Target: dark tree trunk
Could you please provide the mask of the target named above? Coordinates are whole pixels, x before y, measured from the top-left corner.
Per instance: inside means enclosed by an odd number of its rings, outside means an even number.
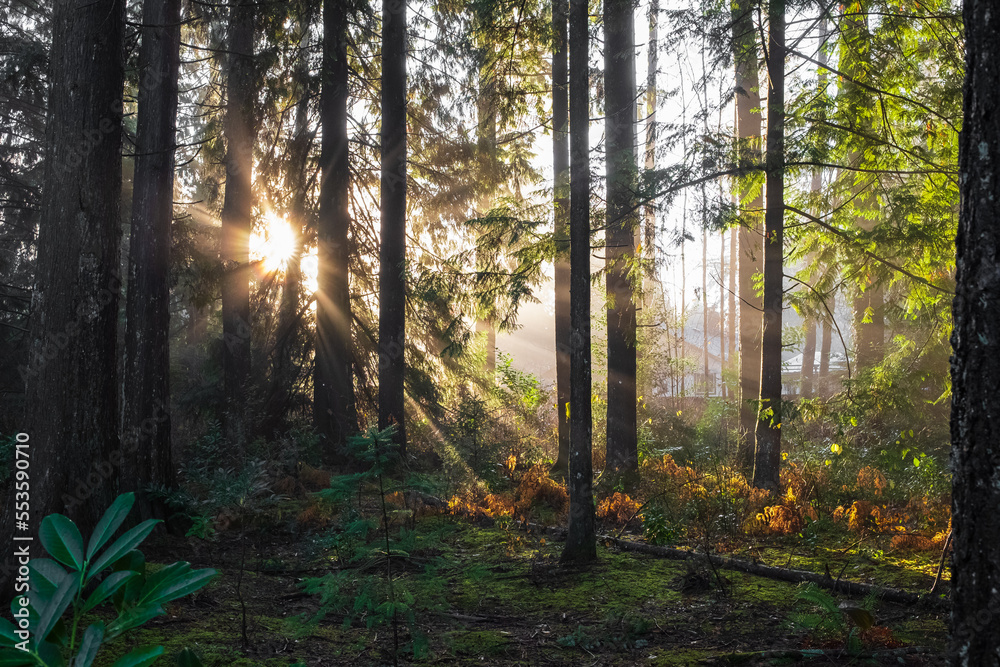
[[[779,486],[779,475],[781,440],[781,381],[783,266],[784,164],[784,0],[771,0],[768,9],[769,36],[768,41],[768,121],[765,163],[766,177],[766,203],[764,227],[764,310],[761,355],[760,411],[757,424],[753,479],[753,486],[776,492]]]
[[[636,311],[632,279],[629,275],[629,266],[634,265],[635,235],[638,224],[636,200],[637,172],[635,132],[636,104],[634,25],[631,0],[604,0],[605,56],[606,144],[607,148],[606,285],[611,304],[607,312],[608,348],[607,409],[607,469],[615,473],[631,474],[637,470]]]
[[[253,115],[254,77],[254,5],[248,0],[242,0],[230,7],[226,81],[227,101],[224,126],[227,147],[224,204],[221,215],[222,229],[221,257],[225,272],[222,284],[223,362],[225,405],[223,417],[223,435],[238,456],[243,456],[249,437],[249,416],[248,403],[251,355],[249,239],[252,225],[252,175],[253,147],[256,133]]]
[[[567,539],[561,556],[564,561],[588,562],[596,559],[596,524],[593,494],[592,445],[590,283],[590,254],[589,87],[588,0],[571,0],[569,12],[570,32],[570,62],[569,67],[570,89],[571,194],[570,207],[571,281],[571,446],[569,468],[570,512]]]
[[[381,217],[379,349],[379,428],[397,425],[396,442],[405,447],[404,411],[405,279],[406,175],[406,0],[383,0],[382,15],[382,80],[381,97],[382,119],[381,142]]]
[[[59,0],[52,3],[49,104],[45,142],[46,156],[42,206],[37,243],[37,264],[30,319],[29,359],[19,370],[26,382],[26,412],[22,451],[30,462],[30,507],[26,517],[15,511],[14,483],[4,505],[3,534],[12,537],[36,535],[43,516],[55,512],[66,514],[88,535],[114,496],[124,453],[119,446],[118,378],[116,348],[120,285],[119,264],[121,173],[121,120],[124,77],[123,60],[124,2],[117,0]],[[4,567],[0,592],[12,591],[11,569]],[[13,547],[2,557],[7,567],[12,564]],[[36,545],[31,551],[37,557],[42,549]]]
[[[753,275],[763,272],[763,255],[759,213],[763,208],[763,198],[759,193],[751,202],[746,202],[747,192],[741,190],[737,195],[740,202],[741,218],[738,242],[739,344],[739,377],[740,397],[738,462],[745,469],[750,469],[755,448],[755,435],[760,384],[760,365],[763,304],[754,287]],[[756,29],[753,18],[754,3],[748,0],[733,3],[733,37],[736,78],[736,116],[737,136],[741,146],[740,164],[748,168],[760,164],[761,118],[759,111],[760,105]]]
[[[152,506],[142,490],[150,485],[170,487],[175,480],[171,454],[169,404],[169,301],[171,229],[173,209],[174,162],[179,60],[181,0],[144,0],[142,39],[139,55],[140,81],[138,92],[137,135],[131,225],[126,315],[122,442],[135,442],[137,446],[128,448],[121,477],[121,489],[138,493],[140,518],[166,518],[166,507]]]
[[[352,316],[349,286],[350,181],[348,127],[349,73],[347,58],[347,17],[343,3],[326,0],[324,4],[324,40],[321,115],[322,126],[320,211],[318,225],[319,271],[317,303],[317,331],[314,379],[314,422],[317,431],[327,439],[327,456],[341,456],[347,437],[358,429],[353,375]]]
[[[567,74],[568,60],[567,38],[568,0],[553,0],[554,39],[552,72],[553,80],[553,142],[554,190],[554,227],[557,250],[554,266],[556,364],[558,444],[557,458],[552,471],[562,476],[567,473],[569,464],[570,436],[569,410],[570,398],[570,299],[569,224],[570,211],[569,184],[569,111]]]
[[[949,651],[950,665],[959,666],[995,667],[1000,665],[1000,543],[1000,457],[997,446],[997,434],[1000,430],[1000,393],[996,392],[1000,369],[1000,225],[1000,169],[1000,114],[1000,66],[996,44],[1000,21],[996,3],[990,0],[965,0],[966,74],[964,89],[964,119],[959,151],[961,199],[957,240],[957,285],[953,309],[954,323],[951,373],[953,393],[951,422],[953,539],[951,633]]]

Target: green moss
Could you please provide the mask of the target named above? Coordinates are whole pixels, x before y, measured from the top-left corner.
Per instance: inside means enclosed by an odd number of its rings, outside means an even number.
[[[459,631],[447,633],[446,642],[454,653],[460,656],[487,657],[501,656],[511,642],[502,632],[490,630],[465,631]]]

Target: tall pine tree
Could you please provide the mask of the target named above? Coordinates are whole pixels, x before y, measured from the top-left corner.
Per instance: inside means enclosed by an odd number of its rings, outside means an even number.
[[[952,403],[951,426],[952,454],[952,500],[954,547],[952,554],[952,610],[948,658],[954,667],[1000,665],[1000,610],[996,591],[1000,584],[1000,541],[996,540],[1000,530],[1000,472],[996,436],[1000,428],[1000,393],[996,392],[1000,371],[1000,226],[996,225],[1000,215],[1000,116],[1000,61],[997,57],[997,36],[1000,32],[1000,15],[992,0],[965,0],[966,71],[964,89],[964,122],[960,140],[959,175],[961,202],[957,240],[957,282],[953,310]]]
[[[379,335],[378,339],[379,397],[379,425],[382,429],[396,425],[396,442],[405,446],[404,389],[405,308],[407,160],[406,117],[406,0],[382,0],[382,66],[381,99],[382,120],[380,152],[381,158],[381,226],[379,264]]]
[[[596,559],[596,524],[593,491],[592,446],[590,271],[591,241],[590,215],[589,118],[589,20],[587,0],[570,0],[569,18],[570,30],[569,38],[570,130],[571,179],[570,188],[571,298],[571,370],[569,490],[570,502],[568,533],[562,556],[563,561],[589,562]]]
[[[349,68],[347,60],[348,28],[348,9],[344,0],[324,0],[323,74],[321,98],[321,120],[322,126],[320,208],[318,224],[319,269],[317,303],[316,355],[314,375],[314,423],[317,431],[327,439],[328,455],[341,456],[348,437],[357,429],[353,368],[352,331],[353,320],[349,289],[350,177],[348,128]]]
[[[636,93],[633,13],[631,0],[604,0],[605,47],[605,115],[607,206],[605,235],[606,277],[609,305],[607,312],[608,352],[607,397],[607,468],[616,473],[633,473],[637,471],[636,311],[631,271],[635,264],[635,233],[638,228],[636,142]]]
[[[143,491],[149,485],[168,487],[173,483],[169,407],[169,327],[171,226],[173,214],[174,164],[178,86],[181,0],[145,0],[139,62],[138,112],[126,311],[123,411],[123,438],[142,443],[140,447],[128,447],[121,489],[138,492],[140,513],[143,518],[149,518],[155,513]]]
[[[760,382],[760,406],[755,437],[756,441],[753,474],[753,485],[776,492],[779,486],[781,437],[782,361],[781,357],[782,337],[784,204],[784,121],[785,0],[770,0],[768,7],[768,42],[766,57],[768,79],[766,152],[765,159],[766,183],[766,204],[764,225],[763,318]]]

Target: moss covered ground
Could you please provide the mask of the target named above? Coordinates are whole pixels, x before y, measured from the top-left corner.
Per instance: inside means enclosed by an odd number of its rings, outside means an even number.
[[[189,646],[209,665],[445,665],[673,665],[730,664],[729,657],[740,656],[741,664],[787,664],[792,657],[767,657],[757,652],[806,649],[812,664],[882,664],[941,665],[946,623],[940,610],[909,608],[869,599],[877,628],[859,635],[861,656],[912,645],[927,649],[919,654],[881,658],[860,657],[846,650],[852,623],[800,598],[801,586],[693,564],[622,552],[600,545],[598,562],[587,567],[562,565],[558,560],[562,545],[555,537],[518,528],[478,525],[454,516],[421,517],[391,548],[392,595],[399,603],[394,633],[386,576],[385,550],[377,542],[346,556],[343,542],[330,539],[331,529],[312,533],[276,525],[265,531],[220,533],[210,542],[193,538],[160,542],[147,549],[151,562],[190,561],[198,567],[217,567],[221,576],[197,594],[170,604],[165,615],[123,639],[96,664],[108,665],[129,646],[162,643],[170,656]],[[842,577],[920,591],[930,586],[933,556],[887,556],[863,545],[774,540],[745,548],[743,555],[775,565],[843,573]]]

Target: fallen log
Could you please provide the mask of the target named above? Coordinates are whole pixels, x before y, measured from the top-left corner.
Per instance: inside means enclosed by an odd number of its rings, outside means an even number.
[[[739,571],[750,574],[793,583],[811,582],[823,588],[851,595],[867,595],[873,593],[883,600],[906,605],[920,604],[945,610],[951,606],[949,600],[934,596],[917,594],[906,591],[846,580],[836,580],[827,574],[821,574],[809,571],[770,566],[755,562],[686,550],[623,540],[607,535],[602,535],[597,538],[604,543],[613,545],[620,550],[646,554],[676,560],[708,559],[714,567]]]

